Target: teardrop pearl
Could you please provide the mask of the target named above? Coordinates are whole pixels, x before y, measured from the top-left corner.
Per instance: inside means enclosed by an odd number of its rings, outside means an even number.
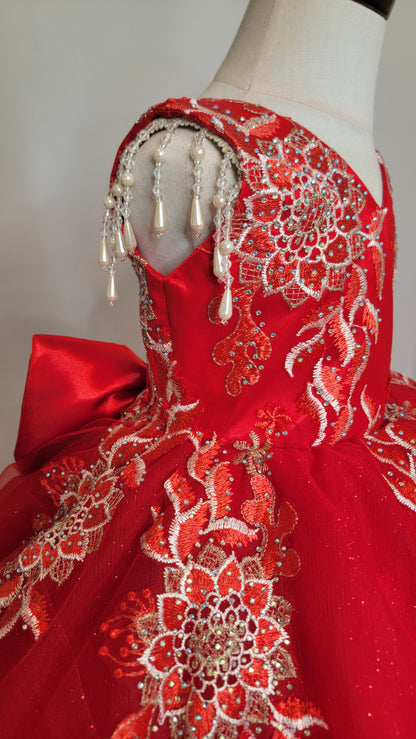
[[[112,271],[109,276],[106,295],[107,299],[111,305],[118,299],[117,287],[116,286],[115,276]]]
[[[165,211],[163,201],[160,200],[156,202],[153,224],[153,228],[156,233],[160,234],[164,232],[166,228],[165,219]]]
[[[219,278],[225,273],[226,269],[221,253],[217,245],[214,249],[213,262],[213,272],[216,277]]]
[[[117,229],[116,234],[116,242],[115,253],[116,257],[123,259],[127,256],[127,253],[121,229]]]
[[[232,315],[232,293],[230,288],[226,288],[223,294],[219,308],[218,312],[219,318],[223,321],[227,321]]]
[[[204,226],[200,201],[200,198],[194,197],[192,201],[190,221],[190,226],[192,230],[196,232],[200,232],[203,230]]]
[[[129,220],[124,221],[124,230],[123,234],[125,246],[129,252],[134,250],[136,248],[137,244],[133,228]]]
[[[98,262],[101,267],[105,267],[109,266],[111,262],[111,258],[109,249],[105,238],[100,239],[100,244],[98,258]]]

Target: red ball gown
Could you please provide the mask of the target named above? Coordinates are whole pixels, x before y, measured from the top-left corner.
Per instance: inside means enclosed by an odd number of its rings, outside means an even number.
[[[126,146],[156,118],[178,118],[227,142],[238,158],[242,183],[232,218],[233,315],[227,323],[217,317],[222,290],[212,271],[213,235],[206,239],[171,273],[162,277],[137,252],[130,256],[140,284],[140,321],[148,357],[146,366],[123,346],[51,336],[35,336],[16,451],[16,462],[3,473],[0,503],[0,735],[5,739],[263,738],[410,739],[416,735],[416,515],[416,383],[390,371],[395,230],[390,181],[380,158],[384,200],[379,205],[344,159],[296,122],[259,106],[235,101],[179,98],[151,107],[137,122],[120,147],[112,175]]]

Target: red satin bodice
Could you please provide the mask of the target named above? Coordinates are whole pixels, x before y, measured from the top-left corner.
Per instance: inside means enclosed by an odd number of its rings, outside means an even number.
[[[329,147],[294,122],[253,105],[229,101],[221,112],[213,101],[199,101],[197,107],[186,99],[169,101],[152,109],[147,118],[183,116],[200,123],[232,144],[239,157],[244,180],[234,211],[233,295],[234,315],[225,327],[216,316],[222,289],[212,273],[212,236],[208,237],[183,263],[167,276],[160,275],[139,256],[132,257],[141,281],[143,331],[157,393],[163,393],[164,376],[151,342],[158,335],[170,337],[177,375],[189,400],[198,398],[203,426],[234,437],[254,423],[259,405],[267,401],[284,408],[291,421],[277,443],[284,446],[305,446],[361,436],[383,415],[389,378],[392,323],[392,288],[395,228],[388,174],[380,158],[384,197],[380,208],[350,167]],[[156,318],[149,321],[149,300]],[[134,127],[121,149],[137,131]]]

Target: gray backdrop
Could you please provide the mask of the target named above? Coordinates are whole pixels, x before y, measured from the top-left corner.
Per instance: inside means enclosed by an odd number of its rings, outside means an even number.
[[[12,459],[32,333],[54,333],[124,343],[143,355],[138,329],[136,279],[127,265],[120,268],[120,297],[117,307],[111,309],[105,304],[105,277],[96,264],[98,235],[109,172],[117,146],[136,118],[152,104],[171,96],[197,96],[208,85],[228,49],[247,5],[247,0],[151,0],[3,0],[0,11],[1,139],[1,266],[0,467]],[[416,4],[414,0],[398,0],[388,23],[379,77],[375,118],[375,140],[389,167],[394,190],[399,249],[395,294],[395,328],[392,366],[416,377],[416,296],[413,288],[416,272],[414,225],[416,206],[414,132],[416,128],[415,84],[416,50],[414,43]]]

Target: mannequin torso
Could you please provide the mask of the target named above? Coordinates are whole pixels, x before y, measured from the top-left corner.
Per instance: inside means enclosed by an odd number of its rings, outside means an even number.
[[[386,24],[379,13],[371,12],[359,2],[346,0],[251,0],[233,43],[213,81],[199,97],[227,98],[244,100],[262,105],[302,124],[340,154],[362,180],[378,203],[382,202],[382,179],[373,141],[373,108],[378,65]],[[167,208],[167,237],[156,238],[151,227],[153,217],[152,174],[154,164],[151,155],[163,134],[157,134],[141,147],[136,158],[131,221],[136,233],[141,253],[152,266],[163,274],[169,274],[194,248],[189,224],[189,213],[192,163],[188,157],[193,132],[181,129],[174,134],[163,169],[164,200]],[[214,194],[220,155],[213,143],[206,141],[204,163],[202,203],[205,225],[199,241],[203,240],[213,228],[211,200]],[[169,234],[169,249],[165,248]]]

